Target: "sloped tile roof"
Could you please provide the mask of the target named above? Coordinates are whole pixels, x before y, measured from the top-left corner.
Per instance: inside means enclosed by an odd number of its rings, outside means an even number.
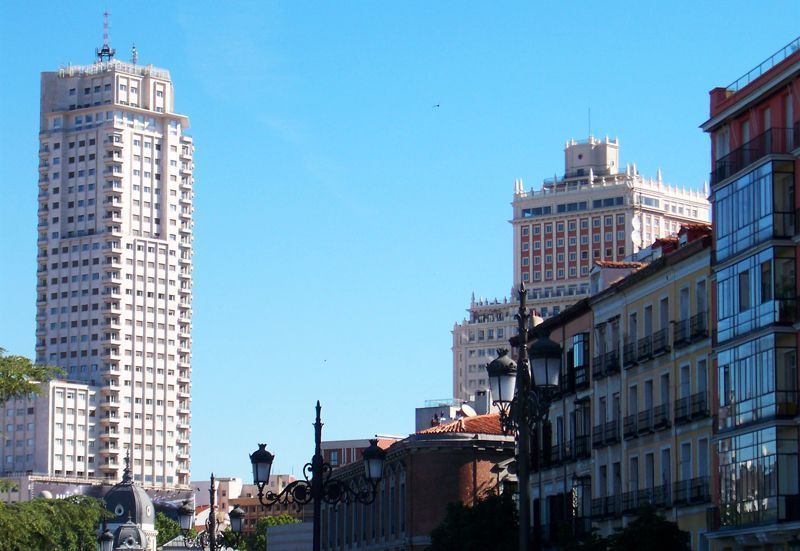
[[[481,415],[470,417],[463,417],[451,423],[439,425],[421,431],[417,434],[456,433],[467,433],[482,434],[503,435],[500,423],[499,413]]]

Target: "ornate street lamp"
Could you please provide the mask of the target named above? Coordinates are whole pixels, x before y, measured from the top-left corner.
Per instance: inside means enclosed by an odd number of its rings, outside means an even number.
[[[560,382],[562,347],[549,339],[548,334],[539,333],[536,341],[529,347],[528,342],[531,315],[526,307],[527,293],[523,283],[518,290],[519,308],[515,317],[518,322],[518,334],[510,339],[510,344],[519,350],[516,364],[508,355],[508,350],[498,348],[498,357],[486,366],[494,404],[499,408],[501,425],[505,434],[513,434],[517,442],[516,451],[520,522],[519,551],[529,551],[530,523],[529,477],[530,453],[530,434],[535,431],[540,442],[541,430],[548,417],[550,407]],[[539,495],[540,511],[543,500],[541,472],[539,468]]]
[[[178,521],[185,544],[188,548],[214,551],[225,548],[237,548],[240,540],[245,512],[237,505],[228,513],[231,523],[231,531],[233,535],[233,541],[219,530],[216,518],[216,510],[215,497],[216,493],[215,478],[211,473],[209,493],[210,501],[209,513],[206,523],[206,530],[195,537],[190,537],[190,532],[194,526],[194,508],[187,499],[178,510]]]
[[[333,467],[324,461],[321,450],[321,433],[323,424],[321,420],[321,406],[318,400],[316,405],[315,436],[315,452],[311,462],[306,464],[303,469],[304,480],[295,480],[278,493],[265,489],[269,481],[274,455],[266,450],[266,444],[259,444],[257,450],[250,455],[254,478],[254,482],[258,487],[258,499],[263,506],[270,506],[277,503],[294,505],[299,509],[313,501],[314,510],[313,529],[313,551],[319,551],[321,543],[321,507],[322,501],[334,506],[342,502],[347,503],[358,502],[364,504],[371,504],[376,498],[378,485],[382,477],[386,452],[377,445],[377,439],[370,440],[370,446],[362,452],[365,470],[364,477],[353,481],[345,481],[331,477]]]

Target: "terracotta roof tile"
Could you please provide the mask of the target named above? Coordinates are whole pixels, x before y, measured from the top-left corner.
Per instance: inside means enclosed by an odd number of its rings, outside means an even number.
[[[710,223],[681,223],[681,228],[696,230],[706,230],[711,231],[712,227]]]
[[[503,435],[500,423],[499,414],[495,413],[492,414],[481,415],[470,417],[463,417],[451,423],[439,425],[418,432],[418,434],[457,433],[467,433]]]
[[[598,260],[593,263],[598,266],[602,267],[615,268],[635,268],[637,269],[647,265],[648,264],[643,262],[629,261],[622,261]]]

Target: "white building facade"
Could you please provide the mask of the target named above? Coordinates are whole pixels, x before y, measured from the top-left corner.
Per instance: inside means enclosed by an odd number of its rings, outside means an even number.
[[[677,234],[682,224],[710,222],[710,210],[707,193],[669,185],[662,181],[660,170],[654,180],[639,175],[635,164],[619,169],[619,140],[589,138],[583,141],[570,140],[565,146],[565,171],[563,176],[545,180],[540,190],[525,190],[521,181],[516,181],[513,201],[514,253],[514,288],[525,282],[533,306],[544,319],[555,314],[589,294],[589,273],[595,260],[621,261],[650,245],[659,238]]]
[[[657,239],[677,234],[683,224],[706,223],[710,220],[710,208],[706,191],[688,190],[664,183],[659,170],[656,179],[648,179],[639,174],[635,165],[619,166],[619,140],[590,138],[583,141],[571,140],[565,144],[565,175],[546,179],[540,190],[525,190],[521,180],[516,180],[513,201],[513,226],[514,290],[523,282],[528,289],[529,304],[543,319],[555,315],[591,293],[589,274],[596,261],[624,261],[652,244]],[[466,401],[488,387],[485,365],[492,360],[498,347],[508,348],[508,340],[516,331],[516,298],[491,301],[475,300],[473,296],[467,318],[453,327],[453,397]]]
[[[115,481],[121,479],[125,452],[130,449],[132,476],[145,487],[174,488],[189,486],[192,284],[193,142],[186,133],[188,118],[174,111],[174,90],[167,70],[108,59],[84,66],[71,66],[42,74],[40,117],[36,361],[61,367],[65,373],[62,381],[51,382],[41,396],[8,404],[1,413],[3,426],[14,428],[13,435],[4,435],[7,449],[10,437],[15,452],[3,454],[2,473],[35,472],[58,478]],[[19,454],[15,442],[24,441]]]

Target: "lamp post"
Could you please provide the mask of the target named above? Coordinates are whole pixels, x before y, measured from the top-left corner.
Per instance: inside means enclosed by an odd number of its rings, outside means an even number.
[[[209,493],[210,501],[209,513],[206,523],[206,531],[193,538],[188,537],[194,525],[194,508],[188,500],[184,501],[178,512],[180,529],[187,547],[197,549],[216,551],[232,544],[236,549],[240,540],[245,512],[237,505],[228,513],[234,538],[233,543],[226,539],[223,533],[218,531],[219,527],[216,520],[215,485],[215,476],[211,473]]]
[[[295,480],[278,493],[264,490],[269,481],[274,455],[266,450],[266,444],[258,444],[259,448],[250,455],[253,472],[254,482],[258,487],[258,499],[263,506],[270,506],[277,503],[286,504],[293,504],[299,509],[313,501],[314,512],[313,527],[313,551],[319,551],[321,542],[321,506],[323,501],[334,506],[341,502],[369,504],[373,502],[377,494],[377,487],[382,477],[386,452],[377,446],[377,439],[370,440],[370,446],[362,452],[365,470],[363,477],[355,481],[345,481],[331,477],[332,469],[331,465],[324,461],[321,450],[321,438],[322,426],[320,401],[316,402],[315,436],[315,452],[310,463],[306,464],[303,469],[304,480]]]
[[[547,420],[551,403],[558,388],[561,366],[561,347],[549,339],[547,334],[538,334],[538,339],[529,347],[528,342],[531,315],[526,306],[527,293],[523,283],[518,290],[519,308],[515,317],[518,323],[518,334],[510,339],[510,345],[518,348],[517,363],[508,356],[508,350],[498,348],[498,357],[487,365],[487,369],[493,401],[500,411],[501,425],[505,434],[514,434],[517,442],[516,451],[520,522],[519,551],[528,551],[530,547],[530,509],[529,488],[530,438],[531,432],[535,431],[540,442],[542,425]],[[543,499],[541,469],[539,465],[539,519],[541,515]]]

